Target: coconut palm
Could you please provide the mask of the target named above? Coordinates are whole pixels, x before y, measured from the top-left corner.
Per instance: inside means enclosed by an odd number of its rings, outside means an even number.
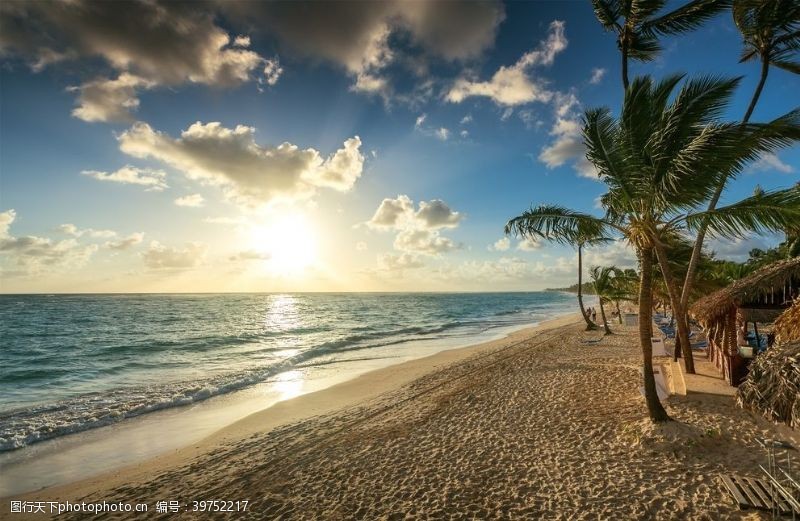
[[[608,296],[615,306],[618,318],[619,324],[623,325],[623,320],[620,307],[620,302],[625,301],[633,302],[636,300],[635,296],[638,292],[638,275],[635,270],[629,269],[627,270],[618,270],[612,280],[612,286]]]
[[[800,75],[800,62],[796,61],[796,55],[800,49],[800,2],[796,0],[734,0],[732,12],[734,21],[742,36],[744,45],[740,63],[756,59],[760,60],[760,77],[742,121],[743,125],[748,123],[759,100],[768,76],[771,65]],[[682,306],[686,308],[690,297],[706,234],[706,226],[701,225],[697,233],[692,257],[684,280],[681,298]],[[721,179],[714,194],[708,204],[708,210],[714,210],[729,179],[738,172],[734,171]],[[678,319],[688,320],[687,316]]]
[[[581,314],[586,324],[586,331],[594,330],[598,327],[591,320],[587,311],[583,303],[583,284],[582,280],[583,272],[582,254],[585,247],[600,244],[611,241],[612,239],[601,234],[596,227],[590,226],[579,226],[572,234],[547,236],[543,234],[532,234],[530,238],[535,238],[548,240],[562,244],[568,244],[576,247],[578,256],[578,276],[577,297]],[[510,233],[511,229],[507,228],[505,233]]]
[[[712,211],[696,211],[710,197],[723,172],[741,168],[764,153],[771,152],[800,138],[800,110],[790,113],[767,124],[729,124],[717,122],[717,116],[725,107],[738,81],[709,78],[688,80],[670,103],[670,97],[681,80],[681,76],[672,76],[656,84],[648,77],[636,78],[627,89],[621,117],[614,119],[607,108],[591,110],[585,113],[584,139],[588,157],[609,191],[600,199],[606,211],[602,218],[554,205],[546,205],[530,209],[507,223],[506,229],[523,236],[570,236],[580,227],[592,227],[599,235],[608,236],[616,232],[636,250],[640,268],[639,309],[639,332],[644,364],[646,398],[651,419],[664,422],[667,416],[656,395],[652,371],[652,279],[654,261],[658,261],[675,313],[682,311],[674,277],[668,262],[667,241],[674,235],[696,230],[706,220],[712,233],[733,239],[751,231],[776,230],[800,218],[800,189],[792,188],[767,192]],[[687,330],[678,327],[686,359],[687,372],[694,372]]]
[[[622,273],[617,267],[613,266],[607,267],[593,266],[590,270],[590,274],[595,292],[598,297],[605,336],[613,333],[609,327],[605,311],[604,305],[612,301],[615,289],[614,279],[618,277],[622,277]]]
[[[628,60],[651,61],[657,56],[661,49],[657,36],[683,33],[694,29],[716,14],[730,6],[730,0],[694,0],[671,12],[659,15],[667,0],[592,0],[595,15],[605,30],[615,32],[622,59],[622,79],[624,88],[628,89]]]

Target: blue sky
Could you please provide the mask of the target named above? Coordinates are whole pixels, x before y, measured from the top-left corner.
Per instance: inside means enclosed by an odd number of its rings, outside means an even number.
[[[504,221],[535,203],[549,202],[598,213],[594,200],[605,191],[582,160],[574,128],[584,108],[599,106],[617,108],[621,97],[620,63],[613,37],[597,24],[589,2],[556,2],[279,4],[229,3],[222,5],[117,4],[115,13],[97,3],[52,4],[6,2],[0,14],[0,190],[0,290],[7,292],[107,291],[524,290],[564,285],[574,282],[574,252],[568,248],[501,240]],[[631,75],[681,73],[744,76],[726,117],[740,120],[757,81],[757,63],[739,64],[740,38],[727,12],[697,32],[663,40],[664,51],[654,63],[631,65]],[[749,194],[758,183],[765,188],[784,187],[800,179],[800,151],[796,146],[752,165],[726,191],[728,201]],[[800,79],[773,67],[753,121],[772,119],[797,106]],[[588,253],[589,263],[632,264],[632,258],[622,243]],[[723,257],[740,258],[751,247],[774,243],[775,238],[753,238],[713,246]]]

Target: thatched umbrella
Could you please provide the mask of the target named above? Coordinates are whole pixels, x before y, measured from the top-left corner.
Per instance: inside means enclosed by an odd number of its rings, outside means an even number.
[[[740,406],[756,411],[772,421],[783,422],[793,428],[800,428],[800,341],[793,341],[770,349],[756,358],[750,368],[748,376],[738,389],[737,402]]]
[[[783,313],[775,322],[774,332],[776,336],[776,342],[783,343],[800,340],[800,297],[798,297],[790,308]]]

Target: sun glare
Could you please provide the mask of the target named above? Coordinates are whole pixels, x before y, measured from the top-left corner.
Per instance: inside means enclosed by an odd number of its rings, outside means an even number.
[[[265,264],[275,273],[286,275],[296,275],[302,272],[316,261],[317,253],[317,246],[315,229],[303,214],[292,213],[278,217],[263,225],[255,226],[251,229],[250,246],[253,250],[265,253]]]

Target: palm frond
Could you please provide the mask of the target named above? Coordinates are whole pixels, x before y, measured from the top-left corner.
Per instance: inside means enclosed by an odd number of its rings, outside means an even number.
[[[558,205],[541,205],[530,209],[508,221],[505,226],[505,233],[530,238],[538,238],[563,244],[582,244],[589,240],[610,237],[611,227],[601,219],[581,212],[577,212]]]
[[[765,192],[757,194],[733,204],[711,211],[700,212],[687,216],[686,223],[690,229],[695,230],[707,219],[709,232],[716,236],[730,239],[742,237],[751,232],[759,233],[777,231],[781,231],[793,223],[800,222],[800,189],[793,187],[788,189]]]
[[[733,0],[693,0],[673,11],[657,18],[648,21],[643,24],[643,30],[647,30],[664,35],[670,35],[684,33],[696,29],[713,17],[731,6]]]

